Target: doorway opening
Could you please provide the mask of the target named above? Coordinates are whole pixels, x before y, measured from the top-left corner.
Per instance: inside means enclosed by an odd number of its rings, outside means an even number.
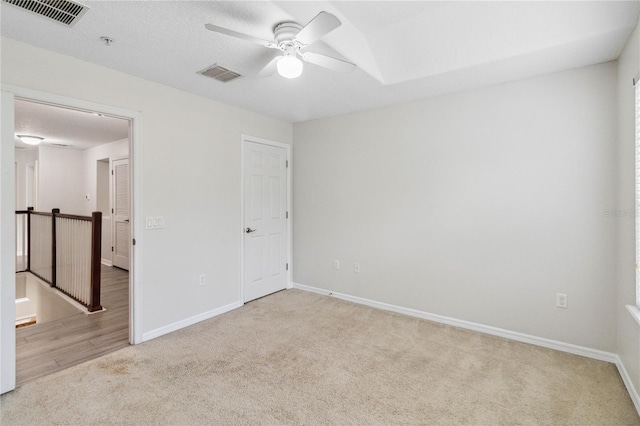
[[[16,280],[16,297],[20,296],[20,310],[16,309],[16,321],[19,314],[30,319],[15,329],[16,357],[16,386],[21,385],[37,378],[119,349],[132,343],[131,298],[133,282],[129,274],[133,260],[129,258],[114,267],[115,221],[116,197],[121,208],[129,209],[132,191],[130,179],[120,184],[118,196],[113,179],[115,164],[124,160],[128,163],[133,147],[132,118],[32,99],[16,97],[14,102],[15,112],[15,134],[30,134],[45,138],[37,147],[24,145],[17,137],[15,141],[16,189],[16,212],[30,209],[31,214],[50,215],[55,226],[57,216],[51,213],[59,209],[60,217],[65,215],[80,220],[93,217],[100,221],[97,233],[99,253],[97,265],[92,265],[100,276],[98,293],[102,308],[94,313],[68,308],[79,300],[55,282],[61,263],[52,261],[52,279],[44,280],[27,267]],[[32,236],[22,240],[20,253],[34,259],[41,242],[33,236],[38,231],[32,226],[19,226],[16,220],[17,244],[26,227]],[[132,242],[127,210],[127,230],[120,244],[126,246],[127,255]],[[69,228],[65,237],[69,239],[69,251],[81,239]],[[77,275],[77,266],[65,264],[69,275]],[[52,250],[56,251],[62,237],[58,236]],[[29,265],[29,260],[23,261],[22,266]],[[16,272],[21,270],[16,262]]]

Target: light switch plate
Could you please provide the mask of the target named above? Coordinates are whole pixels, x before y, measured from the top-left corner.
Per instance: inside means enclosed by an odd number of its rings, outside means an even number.
[[[161,216],[150,217],[152,216],[145,218],[145,225],[146,229],[155,229],[164,228],[164,218]]]

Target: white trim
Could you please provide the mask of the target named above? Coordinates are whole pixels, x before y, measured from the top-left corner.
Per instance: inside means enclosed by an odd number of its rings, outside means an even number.
[[[635,171],[634,175],[635,177],[635,205],[636,211],[640,211],[640,197],[638,193],[640,190],[640,178],[639,174],[640,170],[640,86],[636,86],[637,80],[634,79],[634,91],[633,95],[634,99],[634,145],[635,153],[634,157]],[[640,270],[638,266],[640,263],[640,217],[637,213],[635,216],[635,284],[635,305],[640,307]]]
[[[244,233],[245,225],[244,220],[245,216],[244,205],[245,192],[244,183],[244,165],[245,143],[252,142],[282,148],[286,150],[286,161],[288,161],[287,174],[287,210],[289,214],[287,226],[288,237],[287,246],[287,260],[288,266],[286,288],[289,289],[293,287],[292,276],[293,278],[293,270],[292,251],[293,243],[292,236],[293,232],[292,227],[293,220],[292,209],[292,169],[293,165],[292,158],[292,145],[248,135],[241,134],[241,173],[240,179],[241,207],[241,225],[240,264],[240,300],[244,302]]]
[[[104,258],[101,258],[101,264],[109,267],[113,266],[112,261],[109,260]]]
[[[640,396],[635,388],[631,379],[622,361],[617,354],[615,363],[618,369],[620,375],[626,387],[630,397],[639,415],[640,415]]]
[[[626,305],[626,307],[630,313],[639,325],[640,325],[640,307],[632,305]]]
[[[241,300],[233,303],[190,317],[144,333],[142,337],[145,342],[181,329],[228,312],[243,306]]]
[[[619,359],[617,355],[613,353],[544,338],[485,325],[408,308],[398,306],[350,295],[339,293],[295,283],[293,283],[293,287],[302,290],[333,297],[351,302],[427,320],[500,337],[516,341],[557,350],[598,360],[614,363]]]
[[[0,393],[5,393],[14,389],[16,381],[16,359],[15,350],[16,346],[15,327],[15,268],[16,264],[15,251],[15,175],[13,171],[15,159],[14,126],[14,94],[2,87],[1,102],[0,154],[0,208],[0,262],[1,266],[0,271]]]

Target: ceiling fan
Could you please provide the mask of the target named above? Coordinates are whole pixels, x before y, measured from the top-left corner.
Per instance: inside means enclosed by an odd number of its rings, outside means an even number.
[[[249,35],[211,24],[205,24],[206,29],[255,43],[269,48],[282,50],[283,54],[276,57],[272,60],[258,73],[259,77],[269,76],[277,69],[279,74],[287,78],[295,78],[301,75],[303,67],[302,61],[311,63],[333,71],[348,72],[356,68],[355,64],[332,57],[317,53],[300,51],[343,24],[334,14],[322,11],[316,16],[304,27],[294,22],[283,22],[274,27],[274,41],[268,41]]]

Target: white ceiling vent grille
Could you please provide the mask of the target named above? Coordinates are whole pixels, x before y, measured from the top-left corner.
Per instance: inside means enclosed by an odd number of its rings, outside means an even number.
[[[224,67],[215,64],[199,72],[201,74],[215,79],[222,82],[227,82],[237,78],[241,76],[240,74],[230,70]]]
[[[35,14],[48,18],[65,25],[71,27],[86,13],[88,7],[79,3],[66,0],[2,0],[3,2],[23,9]]]

